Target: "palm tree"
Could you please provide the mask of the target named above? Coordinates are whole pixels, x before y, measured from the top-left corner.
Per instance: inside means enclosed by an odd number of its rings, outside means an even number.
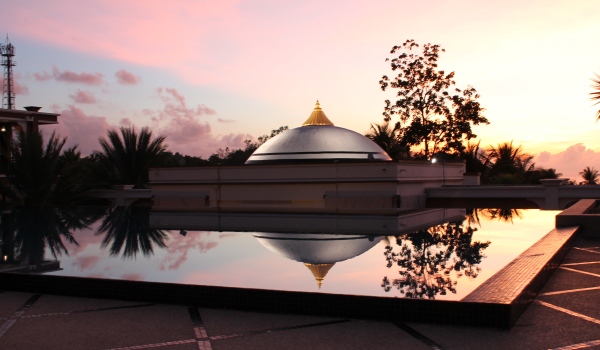
[[[370,139],[378,145],[394,160],[404,159],[408,158],[408,148],[406,144],[400,140],[400,122],[395,123],[393,128],[390,128],[389,122],[385,122],[382,124],[371,124],[371,129],[365,136]]]
[[[466,148],[461,151],[460,158],[465,161],[466,172],[477,173],[483,173],[487,165],[484,161],[485,161],[485,155],[480,148],[480,141],[476,144],[472,144],[468,143]]]
[[[102,171],[105,183],[112,185],[135,185],[139,188],[148,182],[148,172],[150,167],[158,163],[162,154],[167,150],[164,144],[165,136],[152,137],[152,131],[146,127],[142,128],[139,135],[133,127],[120,127],[119,132],[111,129],[108,133],[108,139],[100,139],[99,141],[103,151],[97,155]]]
[[[597,184],[598,176],[600,175],[598,171],[592,167],[591,169],[589,166],[585,168],[578,174],[582,176],[584,180],[584,184],[588,185],[592,185]]]
[[[594,91],[590,93],[591,97],[589,98],[593,101],[598,101],[593,105],[596,105],[600,103],[600,76],[596,73],[596,78],[591,80],[595,83],[592,86],[594,90]],[[597,121],[600,120],[600,108],[596,113]]]
[[[506,181],[519,183],[524,181],[524,177],[525,173],[534,170],[535,166],[533,162],[533,156],[523,152],[521,146],[515,147],[512,141],[510,143],[506,142],[497,145],[497,147],[490,146],[487,151],[487,155],[484,163],[489,165],[490,168],[488,178],[493,182],[493,178],[501,179],[505,179]]]
[[[7,174],[8,184],[0,184],[0,193],[6,198],[11,199],[14,203],[28,205],[70,204],[87,199],[85,195],[87,188],[83,185],[85,181],[83,179],[84,174],[77,166],[77,160],[75,156],[79,154],[75,147],[67,150],[69,154],[60,153],[67,139],[52,134],[46,143],[41,132],[19,132],[6,158],[10,160],[7,166]]]

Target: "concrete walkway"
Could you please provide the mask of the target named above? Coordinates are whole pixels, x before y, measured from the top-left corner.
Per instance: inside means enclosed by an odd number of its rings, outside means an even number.
[[[540,293],[511,330],[413,323],[395,323],[336,318],[258,313],[198,308],[191,306],[139,303],[126,301],[80,298],[5,291],[0,291],[0,349],[262,349],[487,349],[600,349],[600,240],[580,238]]]

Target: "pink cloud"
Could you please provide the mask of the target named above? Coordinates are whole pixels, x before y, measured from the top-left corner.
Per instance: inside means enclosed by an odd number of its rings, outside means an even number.
[[[186,261],[190,250],[197,251],[201,253],[205,253],[214,248],[218,245],[218,242],[210,240],[217,238],[215,235],[211,235],[211,232],[197,231],[193,232],[193,231],[188,232],[186,236],[183,236],[173,231],[169,239],[169,243],[167,249],[167,256],[160,262],[160,270],[172,270],[177,269]],[[219,235],[218,239],[225,238],[220,236]]]
[[[13,83],[14,91],[15,95],[28,95],[29,93],[29,88],[25,85],[24,85],[20,82],[21,76],[20,74],[15,74],[14,76]],[[0,87],[4,86],[4,80],[2,76],[0,76]]]
[[[74,101],[76,103],[89,104],[93,104],[97,102],[95,97],[91,92],[87,91],[77,90],[76,94],[69,95]]]
[[[89,155],[92,151],[101,149],[97,140],[101,137],[105,137],[107,130],[114,127],[108,123],[105,117],[91,116],[87,115],[80,109],[72,105],[65,109],[59,112],[57,107],[53,108],[58,111],[56,112],[61,114],[58,118],[59,124],[45,127],[42,130],[49,133],[54,131],[62,136],[67,136],[67,140],[66,147],[70,147],[78,145],[82,155]]]
[[[549,152],[542,152],[535,157],[534,161],[537,167],[554,168],[565,177],[582,181],[579,173],[587,166],[600,170],[600,151],[596,151],[588,148],[582,143],[578,143],[568,147],[566,150],[553,154]]]
[[[22,4],[12,4],[0,14],[7,27],[19,28],[20,35],[32,38],[68,51],[82,52],[95,56],[109,57],[118,60],[147,65],[161,65],[174,59],[173,53],[179,59],[186,61],[186,65],[202,67],[204,71],[217,79],[220,74],[197,61],[199,56],[205,56],[207,60],[212,60],[210,51],[224,47],[223,42],[214,42],[214,33],[222,32],[228,37],[233,37],[229,30],[245,28],[240,22],[238,6],[241,0],[224,0],[210,3],[191,0],[179,1],[176,6],[161,1],[149,0],[142,7],[136,1],[90,1],[84,10],[79,6],[65,0],[57,0],[51,4],[37,1],[34,5],[27,1]],[[201,20],[202,26],[193,26]],[[32,6],[36,6],[36,11],[31,11]],[[129,17],[128,13],[137,13]]]
[[[253,137],[248,134],[241,134],[213,135],[210,123],[202,119],[207,116],[217,114],[214,110],[202,104],[192,107],[187,105],[185,98],[175,89],[157,89],[157,93],[164,103],[163,108],[156,110],[144,110],[143,113],[150,118],[151,122],[150,126],[155,136],[162,135],[166,136],[166,142],[170,151],[188,155],[207,157],[219,149],[228,147],[232,149],[245,147],[244,141]],[[98,139],[104,137],[109,129],[113,129],[119,126],[132,126],[141,127],[145,125],[135,125],[130,118],[122,118],[118,125],[110,124],[105,116],[89,116],[80,108],[70,104],[65,110],[55,104],[53,111],[60,114],[57,125],[50,125],[41,129],[48,134],[54,131],[61,136],[67,136],[66,148],[78,145],[81,153],[85,156],[96,150],[100,150]],[[83,101],[94,96],[78,90],[78,93],[70,96],[76,101]]]
[[[207,157],[219,148],[243,148],[245,139],[252,138],[246,134],[231,134],[217,137],[213,135],[211,126],[208,121],[203,120],[204,116],[216,115],[216,111],[202,104],[192,107],[187,105],[185,97],[174,88],[157,88],[158,97],[164,102],[164,107],[159,110],[144,110],[144,114],[151,118],[153,129],[159,134],[167,136],[167,140],[170,150],[184,154]]]
[[[232,119],[227,119],[219,118],[217,119],[219,123],[232,123],[236,122],[236,121]]]
[[[38,72],[34,73],[34,78],[38,81],[46,81],[52,78],[53,76],[47,72],[37,73]]]
[[[54,65],[51,74],[47,72],[38,73],[34,73],[34,78],[39,81],[46,81],[53,78],[57,81],[69,83],[78,83],[80,84],[97,86],[101,85],[103,81],[103,74],[99,73],[90,73],[84,72],[78,73],[68,70],[61,71]]]
[[[122,126],[129,127],[134,125],[132,120],[129,118],[122,118],[120,122],[121,127]]]
[[[140,77],[133,74],[124,70],[123,68],[115,73],[115,75],[119,84],[126,85],[134,85],[138,84],[141,80],[141,78]]]
[[[68,242],[64,242],[71,257],[77,256],[81,253],[85,252],[88,246],[99,245],[103,241],[103,236],[92,234],[97,231],[102,221],[99,220],[92,224],[87,228],[79,230],[74,230],[73,235],[76,240],[78,244],[76,245]],[[45,129],[45,127],[41,129]]]
[[[96,266],[99,261],[100,257],[98,256],[84,256],[80,257],[77,257],[73,263],[73,266],[79,267],[81,270],[85,270],[93,267]]]
[[[23,85],[18,81],[15,80],[14,82],[15,94],[18,95],[28,95],[29,93],[29,89],[27,86]]]

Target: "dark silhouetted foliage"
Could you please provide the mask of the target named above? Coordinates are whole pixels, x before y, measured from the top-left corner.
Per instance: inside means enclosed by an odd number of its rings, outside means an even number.
[[[600,76],[596,74],[596,78],[592,80],[594,84],[592,86],[594,90],[590,93],[591,97],[589,98],[593,101],[597,101],[594,105],[600,104]],[[600,108],[596,113],[597,122],[599,119],[600,121]]]
[[[589,166],[585,168],[578,174],[582,176],[583,180],[584,180],[582,184],[588,185],[592,185],[597,184],[599,173],[594,167],[590,168]]]
[[[102,152],[94,154],[90,159],[96,162],[99,168],[98,179],[99,183],[103,185],[134,185],[137,187],[142,187],[148,183],[148,171],[151,166],[158,165],[162,155],[166,149],[164,144],[165,136],[152,137],[152,131],[148,128],[142,128],[139,133],[132,127],[120,127],[119,131],[115,130],[108,131],[108,139],[101,138],[99,141],[102,148]]]
[[[409,147],[400,140],[400,122],[397,122],[391,129],[389,122],[385,122],[381,124],[371,124],[371,129],[365,136],[370,139],[378,145],[394,160],[409,159],[410,157]]]
[[[4,197],[16,204],[27,205],[41,205],[74,204],[84,201],[90,198],[85,194],[89,188],[86,179],[86,170],[81,167],[80,161],[80,153],[74,147],[61,152],[67,139],[53,133],[46,143],[41,132],[20,132],[10,147],[10,161],[7,165],[6,176],[9,184],[0,184],[0,191]]]
[[[209,163],[212,165],[243,165],[252,154],[258,147],[272,138],[289,129],[286,125],[279,128],[272,130],[270,135],[263,135],[259,137],[257,142],[253,142],[250,140],[244,140],[245,145],[246,145],[244,149],[238,149],[230,150],[229,148],[219,149],[208,158]]]
[[[398,74],[392,78],[384,75],[379,82],[382,90],[392,88],[397,90],[396,101],[385,100],[384,121],[390,121],[396,114],[403,126],[399,129],[402,142],[409,146],[422,145],[421,157],[427,159],[433,154],[441,151],[446,153],[459,155],[464,150],[464,142],[477,137],[471,130],[471,125],[490,124],[482,114],[484,110],[477,101],[479,96],[474,88],[470,86],[462,90],[455,87],[454,72],[447,73],[438,69],[439,53],[445,51],[438,45],[426,44],[421,47],[411,39],[401,45],[393,47],[390,54],[400,54],[389,61],[393,72]]]
[[[456,279],[464,275],[470,278],[476,278],[480,270],[478,266],[484,257],[483,252],[491,242],[472,241],[473,235],[476,229],[464,225],[462,220],[443,224],[395,237],[396,246],[389,245],[385,247],[384,254],[386,258],[388,268],[399,266],[399,277],[393,278],[384,277],[381,286],[387,292],[394,288],[408,298],[424,298],[433,299],[439,294],[456,293]]]

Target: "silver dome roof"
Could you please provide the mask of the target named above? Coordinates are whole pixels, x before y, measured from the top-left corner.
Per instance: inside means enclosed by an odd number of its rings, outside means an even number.
[[[362,254],[370,249],[382,240],[382,236],[350,235],[324,234],[273,233],[272,233],[257,233],[253,234],[263,246],[276,253],[289,259],[301,262],[313,264],[328,264],[343,261],[357,256]]]
[[[391,161],[389,155],[375,143],[366,137],[353,131],[335,126],[326,118],[317,101],[315,109],[309,118],[302,127],[289,130],[282,133],[269,140],[259,147],[249,158],[245,164],[265,164],[288,163],[315,163],[332,162],[336,160],[343,162],[374,161]]]

